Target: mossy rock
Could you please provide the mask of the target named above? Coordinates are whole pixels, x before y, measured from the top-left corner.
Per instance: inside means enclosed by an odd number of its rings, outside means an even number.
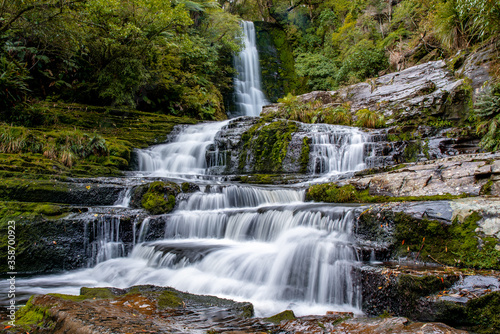
[[[157,300],[158,306],[159,309],[170,308],[177,308],[182,306],[183,305],[183,301],[182,300],[175,291],[170,291],[166,290],[168,291],[164,291],[158,296]]]
[[[48,216],[55,216],[60,215],[64,212],[61,206],[55,205],[46,204],[42,204],[42,205],[37,206],[34,211],[36,213],[42,214]]]
[[[46,332],[51,332],[55,325],[55,323],[51,321],[51,317],[48,311],[49,307],[42,307],[35,305],[32,303],[34,296],[31,296],[26,305],[21,308],[16,312],[16,316],[15,325],[23,329],[27,332],[31,331],[31,328],[35,327]]]
[[[394,239],[396,247],[396,254],[400,256],[418,257],[425,261],[461,267],[485,269],[500,269],[500,251],[494,249],[497,243],[494,238],[485,237],[477,232],[478,226],[477,222],[482,218],[476,211],[470,215],[462,222],[455,219],[451,225],[439,221],[424,219],[418,220],[404,213],[399,212],[394,215]]]
[[[113,298],[115,297],[115,293],[109,288],[92,288],[82,287],[80,290],[80,294],[81,296],[85,296],[87,298],[95,298],[102,299]]]
[[[239,171],[250,171],[253,173],[274,173],[282,171],[283,167],[282,165],[288,151],[288,147],[294,133],[298,130],[296,122],[282,120],[273,122],[266,124],[264,120],[261,120],[242,135],[241,140],[243,146],[239,156]]]
[[[175,206],[176,202],[176,197],[179,193],[181,189],[177,184],[173,183],[166,183],[161,181],[157,181],[149,184],[147,191],[142,195],[141,204],[142,207],[152,214],[159,214],[171,212]]]
[[[287,320],[292,320],[296,319],[296,317],[292,310],[285,310],[285,311],[264,319],[265,320],[273,323],[278,324],[282,321]]]
[[[466,306],[468,323],[469,322],[473,331],[480,334],[491,334],[500,333],[500,292],[496,291],[479,298],[470,300]]]
[[[369,189],[364,189],[360,190],[350,184],[339,186],[334,183],[328,183],[324,184],[311,185],[306,192],[306,200],[311,201],[335,203],[375,203],[394,202],[417,201],[429,201],[448,200],[467,197],[466,195],[454,195],[446,194],[442,195],[420,196],[405,196],[397,197],[378,195],[370,195]]]
[[[288,93],[294,92],[299,88],[299,84],[295,70],[294,58],[291,46],[288,43],[285,32],[280,25],[265,22],[254,22],[256,32],[257,46],[261,70],[262,88],[269,101],[274,102]]]
[[[181,185],[181,189],[183,193],[191,193],[195,192],[200,191],[200,187],[196,184],[187,182],[183,182]]]

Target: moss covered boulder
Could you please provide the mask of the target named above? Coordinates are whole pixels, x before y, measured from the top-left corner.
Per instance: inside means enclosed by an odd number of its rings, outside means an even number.
[[[155,181],[156,182],[134,188],[131,199],[131,206],[136,207],[142,207],[150,213],[153,214],[159,214],[171,212],[175,206],[176,202],[176,196],[181,192],[181,188],[178,184],[169,182]],[[189,191],[190,186],[183,186]]]

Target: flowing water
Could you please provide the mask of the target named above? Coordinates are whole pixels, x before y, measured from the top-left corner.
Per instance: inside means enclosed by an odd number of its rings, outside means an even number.
[[[263,106],[268,104],[264,94],[261,89],[261,84],[259,58],[257,47],[255,30],[253,22],[243,21],[242,25],[244,32],[244,49],[235,57],[234,66],[238,74],[234,81],[235,89],[235,96],[236,115],[241,116],[256,116],[260,115]]]
[[[356,220],[363,207],[304,202],[305,192],[301,187],[259,187],[205,180],[198,182],[200,190],[188,196],[184,194],[173,213],[133,221],[133,246],[126,248],[122,240],[123,230],[119,215],[102,215],[96,220],[92,217],[99,212],[90,210],[86,232],[92,241],[88,243],[89,268],[61,275],[28,279],[19,282],[19,288],[27,294],[48,292],[77,293],[81,286],[111,286],[123,288],[139,284],[154,284],[199,294],[210,294],[241,301],[251,301],[255,306],[257,316],[268,316],[286,309],[293,309],[298,315],[321,314],[329,310],[360,312],[361,295],[352,269],[360,263],[353,230]],[[169,143],[140,151],[138,156],[141,173],[156,176],[184,176],[207,175],[207,169],[219,162],[212,145],[215,135],[227,122],[187,126]],[[369,138],[357,130],[344,127],[330,128],[338,131],[325,136],[324,129],[313,135],[311,157],[322,159],[325,172],[362,169],[366,151],[360,145]],[[129,181],[112,209],[127,210],[132,186]]]
[[[200,190],[189,196],[184,196],[174,211],[169,214],[139,218],[128,222],[133,235],[131,246],[123,242],[125,225],[121,220],[121,214],[102,214],[107,208],[92,209],[86,215],[85,235],[88,239],[85,248],[89,259],[88,268],[62,274],[18,280],[17,289],[21,295],[53,292],[77,294],[81,286],[111,286],[123,288],[139,284],[151,284],[166,286],[197,294],[210,294],[241,301],[249,301],[254,304],[257,316],[268,316],[290,308],[298,315],[323,314],[328,310],[360,312],[361,292],[352,271],[360,262],[353,230],[358,216],[365,208],[357,206],[306,203],[304,190],[299,187],[260,187],[218,182],[217,178],[207,175],[210,168],[224,165],[223,155],[219,154],[214,143],[216,136],[230,121],[185,126],[166,143],[137,151],[139,177],[187,179],[198,183]],[[310,168],[315,175],[359,170],[367,167],[373,152],[369,143],[374,139],[359,130],[347,127],[318,125],[311,132]],[[258,116],[265,99],[261,91],[253,23],[243,22],[246,35],[245,48],[235,62],[240,74],[236,81],[236,101],[241,114]],[[128,213],[133,185],[128,180],[113,209]]]

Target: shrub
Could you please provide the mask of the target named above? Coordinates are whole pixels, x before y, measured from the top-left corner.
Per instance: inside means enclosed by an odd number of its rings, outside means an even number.
[[[474,113],[478,122],[477,128],[476,130],[478,135],[482,136],[480,146],[489,151],[493,151],[500,150],[500,84],[497,84],[496,86],[484,92],[478,99],[474,109]]]
[[[368,109],[362,109],[356,112],[357,119],[356,124],[356,125],[360,127],[373,128],[380,128],[384,126],[385,124],[385,119],[383,115],[379,115],[376,111],[371,111]]]

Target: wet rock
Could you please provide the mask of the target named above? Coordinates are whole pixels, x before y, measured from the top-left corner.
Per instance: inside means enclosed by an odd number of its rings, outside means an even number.
[[[396,317],[391,317],[387,318],[369,318],[359,319],[353,318],[339,324],[333,328],[335,332],[342,333],[368,333],[381,334],[398,333],[402,334],[419,333],[427,333],[431,334],[439,333],[458,334],[467,333],[466,331],[455,329],[442,323],[423,323],[419,322],[413,323],[406,318]]]
[[[498,183],[495,179],[496,175],[489,166],[493,160],[500,160],[500,154],[485,154],[463,155],[413,164],[402,165],[401,168],[388,172],[351,178],[343,183],[351,183],[359,189],[369,189],[370,195],[378,195],[399,197],[400,196],[428,196],[449,194],[454,195],[466,194],[476,196],[480,194],[483,187],[490,181],[492,194],[497,194]]]
[[[65,270],[72,270],[93,265],[109,258],[126,255],[133,246],[133,239],[135,223],[144,219],[144,213],[139,211],[107,208],[103,208],[99,211],[95,209],[91,212],[73,213],[65,217],[56,219],[46,219],[42,217],[28,219],[20,217],[16,220],[16,234],[20,241],[16,249],[16,268],[18,273],[27,273],[31,274],[59,272]],[[115,242],[107,250],[103,244],[107,242]],[[2,271],[8,272],[6,265],[1,267]]]
[[[285,317],[276,323],[269,322],[269,319],[252,318],[253,306],[248,303],[241,303],[210,296],[201,296],[181,292],[174,289],[152,286],[136,286],[127,289],[105,288],[82,288],[80,296],[60,295],[37,295],[31,298],[25,307],[19,310],[16,315],[20,325],[6,331],[12,333],[23,333],[27,331],[34,331],[38,333],[154,333],[254,333],[258,332],[273,333],[356,333],[412,333],[416,332],[429,333],[443,332],[450,333],[465,333],[439,323],[413,323],[407,319],[394,317],[378,318],[353,317],[353,313],[344,313],[328,312],[326,316]]]
[[[18,314],[18,322],[26,326],[18,326],[11,331],[23,333],[27,330],[35,330],[40,333],[141,333],[145,332],[154,333],[205,333],[210,330],[218,332],[226,332],[232,330],[241,330],[247,333],[249,327],[256,331],[267,331],[269,326],[251,318],[253,314],[253,306],[249,303],[240,303],[225,299],[209,296],[203,296],[184,293],[171,288],[148,286],[137,286],[126,289],[106,288],[82,288],[80,296],[58,295],[35,295]],[[31,319],[34,313],[38,314],[35,320]]]
[[[492,78],[489,76],[489,71],[491,63],[495,58],[495,47],[492,43],[479,48],[470,54],[464,61],[462,66],[455,73],[457,77],[465,76],[471,79],[471,82],[474,93],[476,95],[481,92],[484,83]]]

